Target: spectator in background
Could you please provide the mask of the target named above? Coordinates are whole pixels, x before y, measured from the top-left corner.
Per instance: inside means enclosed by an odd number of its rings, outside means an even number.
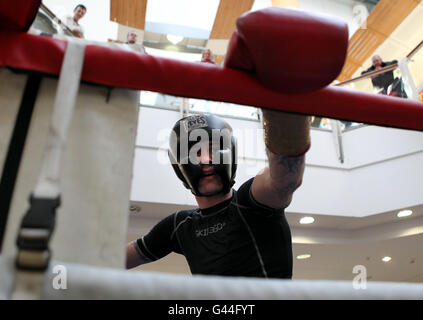
[[[213,54],[212,53],[210,49],[205,49],[204,51],[203,49],[202,55],[201,62],[207,63],[216,64],[214,60]]]
[[[202,51],[201,63],[205,63],[216,64],[214,60],[214,57],[211,50],[210,49],[206,49]],[[204,112],[214,112],[212,111],[213,109],[215,113],[216,111],[216,107],[215,102],[208,100],[203,100],[201,103],[201,107],[203,108]]]
[[[387,94],[388,87],[394,82],[394,77],[393,70],[371,77],[373,86],[380,89],[382,94]],[[390,65],[397,64],[399,61],[395,60],[388,62],[384,62],[379,55],[374,55],[372,58],[372,66],[366,70],[361,73],[362,74],[368,73],[374,71],[380,70]]]
[[[137,34],[133,29],[132,31],[128,32],[127,37],[127,41],[124,43],[130,45],[132,49],[141,53],[146,53],[144,47],[140,44],[138,44],[136,43],[138,35]]]
[[[127,42],[125,43],[130,44],[135,44],[137,39],[137,33],[136,35],[135,31],[130,31],[129,33],[128,31],[127,38]]]
[[[80,38],[84,38],[84,31],[82,27],[79,23],[79,22],[85,15],[87,11],[87,9],[84,5],[80,4],[78,4],[75,8],[73,12],[73,15],[68,15],[66,18],[65,22],[68,28],[72,31],[73,35]]]

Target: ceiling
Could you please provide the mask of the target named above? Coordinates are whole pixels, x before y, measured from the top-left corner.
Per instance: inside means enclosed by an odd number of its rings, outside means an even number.
[[[199,3],[188,0],[178,3],[167,0],[146,1],[148,0],[110,0],[110,20],[143,31],[143,42],[146,47],[171,51],[199,53],[205,48],[211,49],[215,54],[218,65],[223,61],[229,39],[235,28],[235,21],[243,13],[250,10],[255,10],[270,6],[277,6],[299,8],[307,8],[311,5],[305,0],[240,0],[236,1],[222,0],[211,0],[207,2],[207,8],[202,8]],[[320,4],[322,10],[329,14],[336,14],[336,11],[332,12],[330,7],[340,3],[349,5],[364,4],[370,14],[367,19],[364,27],[359,28],[351,38],[348,55],[344,68],[337,81],[344,81],[351,78],[356,70],[362,66],[365,60],[369,58],[376,48],[386,40],[392,32],[420,2],[420,0],[404,0],[400,1],[384,0],[326,0]],[[174,45],[166,38],[166,34],[177,34],[185,37],[184,41]],[[171,16],[169,12],[174,12]]]

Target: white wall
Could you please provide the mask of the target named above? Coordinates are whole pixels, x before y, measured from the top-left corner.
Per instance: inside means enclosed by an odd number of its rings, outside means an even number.
[[[423,150],[423,133],[415,131],[409,130],[389,128],[383,128],[375,126],[368,126],[355,130],[347,131],[343,136],[343,142],[345,150],[345,162],[347,167],[353,169],[362,166],[412,154]]]
[[[302,187],[296,191],[293,201],[288,210],[294,212],[361,217],[393,210],[405,208],[423,203],[422,191],[423,183],[423,132],[371,126],[366,126],[343,133],[343,142],[345,161],[343,165],[333,165],[333,157],[320,148],[324,143],[324,138],[320,137],[322,141],[316,139],[318,131],[312,130],[312,148],[307,156],[307,164]],[[325,143],[334,150],[333,143],[328,135]],[[326,161],[327,167],[318,166],[316,159],[322,164]]]

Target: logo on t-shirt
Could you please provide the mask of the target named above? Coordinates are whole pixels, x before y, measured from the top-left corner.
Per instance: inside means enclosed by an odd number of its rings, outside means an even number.
[[[204,229],[198,230],[195,231],[197,237],[202,237],[207,236],[214,233],[221,231],[226,224],[225,222],[221,223],[217,223],[214,225]]]

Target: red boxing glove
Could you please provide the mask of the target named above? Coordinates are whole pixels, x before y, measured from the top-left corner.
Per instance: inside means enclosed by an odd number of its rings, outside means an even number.
[[[325,87],[335,79],[341,71],[346,57],[348,42],[348,28],[346,23],[335,18],[324,16],[298,10],[273,7],[246,13],[239,17],[236,24],[238,28],[231,37],[226,56],[224,66],[254,73],[258,79],[264,86],[282,93],[299,93],[312,91]]]

